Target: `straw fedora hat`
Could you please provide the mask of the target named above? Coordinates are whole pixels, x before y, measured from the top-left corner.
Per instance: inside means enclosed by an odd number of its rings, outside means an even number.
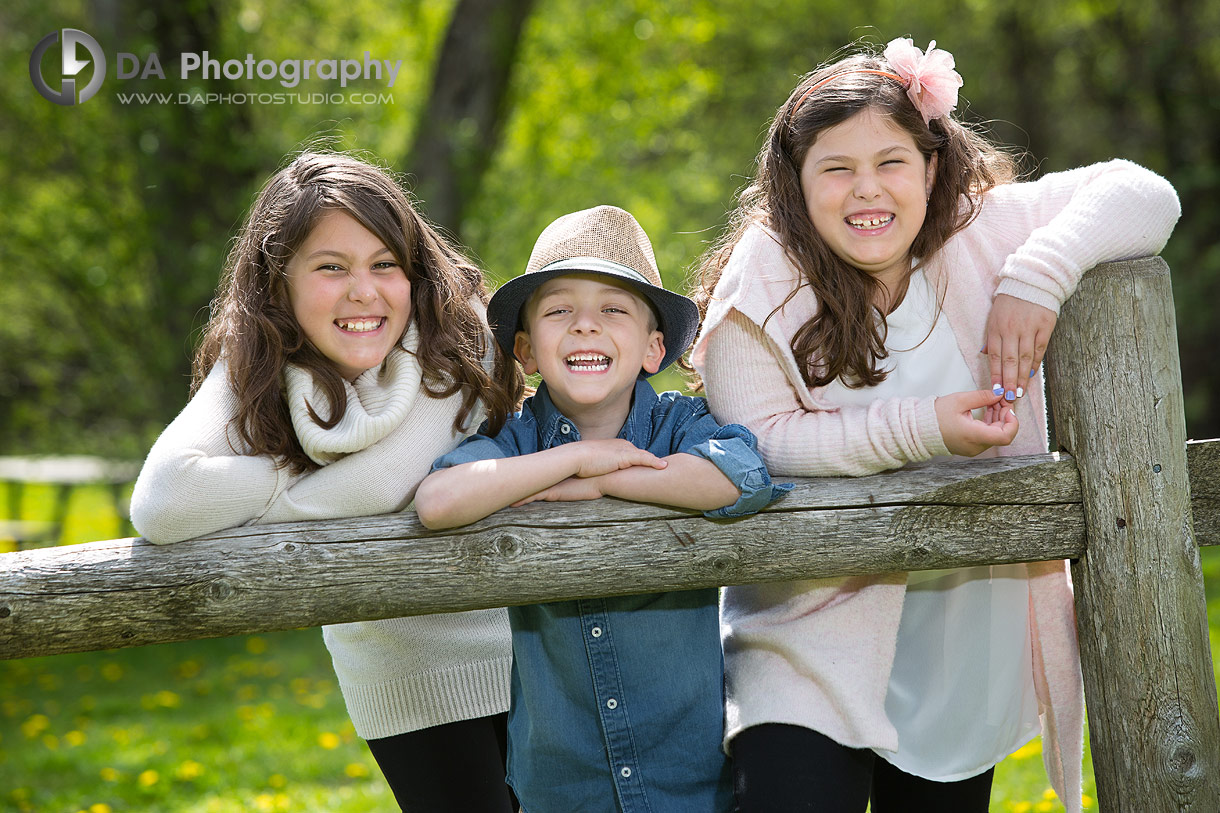
[[[694,340],[700,318],[693,300],[664,288],[647,234],[630,213],[618,207],[604,205],[561,216],[544,229],[537,240],[524,273],[502,285],[491,298],[486,315],[499,345],[511,356],[516,332],[521,328],[520,309],[540,285],[554,277],[578,273],[604,275],[627,283],[651,303],[658,317],[658,329],[663,333],[666,353],[659,369],[664,369],[682,355]]]

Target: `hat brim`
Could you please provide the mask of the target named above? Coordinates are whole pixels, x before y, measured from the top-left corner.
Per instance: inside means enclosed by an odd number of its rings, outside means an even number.
[[[571,258],[550,264],[537,271],[519,276],[503,284],[492,296],[487,309],[488,322],[497,341],[506,354],[513,357],[516,332],[521,329],[520,311],[537,287],[556,277],[575,274],[591,274],[609,277],[629,285],[652,304],[658,318],[658,330],[663,334],[666,353],[657,372],[663,371],[688,349],[696,336],[699,320],[698,307],[689,298],[654,285],[633,269],[599,258]]]

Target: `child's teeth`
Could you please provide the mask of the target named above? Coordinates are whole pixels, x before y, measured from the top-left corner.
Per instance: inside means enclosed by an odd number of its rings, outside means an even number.
[[[340,321],[339,324],[342,329],[352,332],[366,332],[376,330],[382,323],[382,319],[365,319],[361,320],[356,320]]]
[[[608,368],[610,362],[609,358],[599,354],[573,354],[565,358],[566,363],[571,366],[586,370],[595,371],[600,371]]]
[[[849,221],[853,226],[864,228],[876,228],[892,220],[892,216],[876,216],[869,218],[850,218]]]

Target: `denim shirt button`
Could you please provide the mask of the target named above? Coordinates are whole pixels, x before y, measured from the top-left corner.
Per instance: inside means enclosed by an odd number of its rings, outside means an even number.
[[[560,433],[567,436],[570,432],[570,426],[566,423],[561,423],[559,429]]]
[[[597,638],[601,637],[602,633],[602,629],[598,626],[591,627],[590,633],[592,637]]]
[[[620,769],[620,775],[624,778],[629,778],[632,772],[630,767],[625,766]]]
[[[616,709],[618,705],[618,701],[614,698],[607,699],[606,706],[607,708],[612,710]]]

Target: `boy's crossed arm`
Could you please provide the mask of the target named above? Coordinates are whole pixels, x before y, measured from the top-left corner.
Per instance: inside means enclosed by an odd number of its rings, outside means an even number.
[[[468,524],[508,506],[540,500],[585,500],[604,496],[711,511],[736,502],[741,493],[713,462],[682,452],[661,459],[623,439],[581,440],[531,454],[470,462],[433,472],[421,483],[415,497],[415,508],[424,526],[435,530]]]
[[[665,468],[638,465],[587,478],[571,477],[514,503],[520,505],[535,501],[562,501],[594,499],[604,495],[631,501],[652,503],[708,511],[732,505],[742,493],[714,463],[695,455],[680,452],[660,459]]]

